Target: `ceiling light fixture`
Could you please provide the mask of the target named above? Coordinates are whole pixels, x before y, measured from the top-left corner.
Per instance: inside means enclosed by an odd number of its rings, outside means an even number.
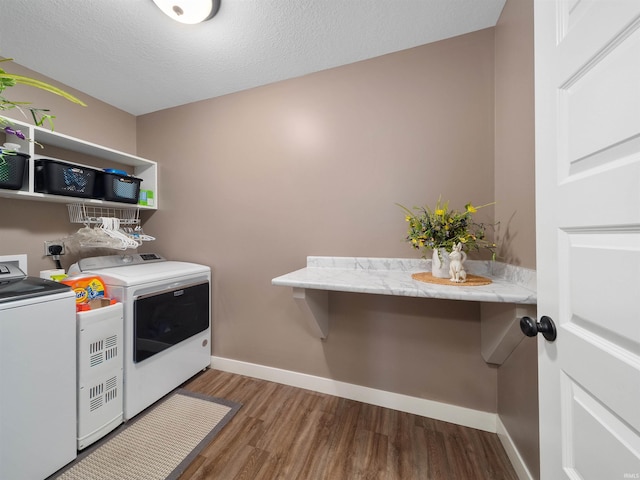
[[[207,20],[215,16],[219,9],[220,5],[220,0],[152,0],[168,17],[179,22],[187,24],[196,24]]]

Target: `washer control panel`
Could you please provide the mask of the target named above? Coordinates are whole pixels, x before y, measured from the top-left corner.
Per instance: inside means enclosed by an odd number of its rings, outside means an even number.
[[[82,259],[78,261],[77,265],[80,272],[87,271],[124,266],[125,265],[135,265],[149,263],[166,261],[166,259],[155,253],[143,253],[139,254],[111,255],[106,256],[92,257]]]

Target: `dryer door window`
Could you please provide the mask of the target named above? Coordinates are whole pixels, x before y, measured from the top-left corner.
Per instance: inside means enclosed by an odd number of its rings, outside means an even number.
[[[209,328],[209,282],[178,289],[168,292],[140,297],[134,301],[134,362],[138,363],[195,335]]]

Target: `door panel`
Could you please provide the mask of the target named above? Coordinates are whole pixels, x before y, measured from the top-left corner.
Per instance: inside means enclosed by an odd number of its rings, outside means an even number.
[[[640,432],[640,411],[638,407],[638,366],[637,359],[618,344],[606,340],[602,337],[581,327],[577,323],[564,327],[564,340],[558,358],[559,363],[563,366],[563,372],[576,382],[593,397],[597,398],[621,420],[619,421]],[[606,451],[599,452],[594,449],[593,454],[603,455]],[[603,378],[610,378],[607,382],[602,381]],[[579,431],[581,425],[574,427]]]
[[[619,296],[619,292],[624,291],[630,285],[637,284],[640,278],[640,272],[626,266],[640,265],[640,234],[610,233],[604,234],[594,233],[569,235],[569,253],[566,269],[572,273],[567,276],[569,293],[567,305],[568,310],[574,317],[579,318],[582,326],[615,343],[624,342],[625,348],[636,354],[640,354],[640,329],[637,324],[640,317],[640,301],[636,295]],[[598,282],[597,291],[594,291],[594,279],[599,277],[606,278],[606,282]],[[608,299],[615,299],[617,314],[611,315],[613,309]]]
[[[637,65],[640,54],[640,18],[622,31],[617,32],[616,36],[591,57],[585,58],[585,63],[577,64],[569,49],[563,49],[568,56],[563,68],[569,76],[565,78],[560,77],[558,88],[558,161],[567,168],[562,170],[568,174],[571,167],[582,169],[586,167],[577,165],[595,156],[605,163],[637,151],[637,148],[622,148],[624,144],[629,142],[637,146],[640,127],[640,70]],[[572,69],[568,71],[568,65],[572,65]]]
[[[583,478],[594,478],[601,479],[616,478],[611,476],[611,464],[617,465],[622,474],[616,477],[623,478],[625,473],[629,474],[628,479],[634,473],[637,466],[637,457],[640,447],[637,434],[615,416],[599,401],[564,374],[562,378],[564,397],[568,400],[564,406],[563,416],[568,420],[566,427],[568,434],[564,447],[564,457],[573,459],[573,468],[568,471]],[[594,451],[611,451],[613,456],[607,462],[603,462],[599,455],[593,455]]]
[[[640,222],[640,192],[639,188],[640,166],[636,153],[621,154],[611,150],[603,152],[603,157],[606,153],[615,154],[615,159],[601,161],[601,165],[594,166],[582,172],[570,174],[562,183],[562,187],[557,193],[558,204],[552,214],[558,216],[564,230],[569,231],[573,228],[576,233],[580,231],[592,231],[604,234],[619,232],[638,232],[637,226]],[[640,143],[633,148],[640,149]]]
[[[559,332],[555,343],[538,338],[540,407],[541,479],[591,479],[640,478],[640,255],[640,0],[535,0],[536,93],[536,201],[537,217],[538,313],[554,318]]]

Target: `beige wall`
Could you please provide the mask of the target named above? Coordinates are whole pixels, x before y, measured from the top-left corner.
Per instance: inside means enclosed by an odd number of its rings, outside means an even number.
[[[529,268],[536,269],[535,244],[535,176],[534,147],[534,101],[533,0],[508,0],[495,29],[495,64],[496,68],[495,81],[495,194],[496,202],[495,211],[498,227],[499,255],[504,262]]]
[[[136,117],[53,80],[21,66],[13,62],[3,62],[0,67],[4,70],[13,74],[24,75],[40,79],[46,82],[63,89],[86,103],[88,107],[83,107],[68,101],[64,98],[36,88],[18,85],[5,90],[4,95],[12,101],[29,101],[33,107],[49,109],[56,117],[54,121],[54,128],[56,132],[66,134],[74,137],[135,155],[136,151]],[[26,117],[16,110],[1,111],[4,116],[31,123],[31,118],[28,112]],[[46,154],[46,150],[42,150],[42,154]]]
[[[55,131],[122,151],[135,154],[136,142],[136,118],[131,115],[56,82],[12,62],[2,63],[1,69],[11,73],[35,77],[62,88],[87,103],[86,108],[72,103],[59,96],[33,88],[20,85],[7,89],[3,94],[12,101],[30,101],[34,107],[49,108],[56,117],[54,121]],[[66,205],[62,204],[0,198],[0,207],[5,213],[0,224],[0,255],[28,254],[28,274],[37,276],[40,270],[55,268],[53,261],[44,256],[44,241],[63,238],[77,230],[80,226],[70,224]],[[18,110],[2,111],[4,116],[31,123],[30,115],[25,118]],[[63,266],[67,268],[78,256],[72,249],[67,256],[62,257]],[[56,157],[60,156],[59,150],[52,148],[39,149],[35,152]],[[0,145],[4,136],[0,134]]]
[[[474,303],[330,293],[330,334],[326,342],[313,337],[292,298],[291,289],[271,286],[271,278],[305,266],[306,255],[419,257],[404,240],[406,222],[397,202],[407,205],[434,204],[441,195],[459,209],[468,201],[480,204],[493,201],[493,83],[493,28],[475,33],[268,86],[143,116],[138,119],[138,153],[160,163],[161,207],[147,223],[147,230],[159,238],[153,248],[168,256],[212,265],[215,273],[213,355],[300,372],[487,411],[496,412],[496,370],[483,362],[479,349],[478,305]]]
[[[330,294],[331,332],[326,342],[313,338],[287,288],[270,286],[271,278],[304,266],[306,255],[417,257],[403,240],[406,224],[396,202],[407,205],[434,204],[440,194],[455,206],[498,200],[494,214],[502,222],[499,233],[506,245],[501,252],[514,263],[535,269],[533,188],[532,54],[529,33],[531,4],[509,1],[497,29],[492,29],[240,93],[135,118],[119,110],[82,95],[90,108],[83,109],[49,94],[29,89],[23,97],[55,110],[57,131],[127,152],[136,153],[160,162],[161,210],[145,216],[145,229],[160,239],[144,250],[211,265],[214,270],[214,354],[493,412],[498,411],[533,472],[537,472],[537,403],[535,399],[535,349],[524,341],[499,371],[483,363],[479,349],[479,309],[476,303],[338,293]],[[42,254],[42,241],[73,233],[64,205],[1,199],[0,204],[12,212],[0,227],[0,254],[29,253],[31,275],[52,265]],[[11,72],[31,74],[17,65]],[[67,267],[73,258],[62,259]]]
[[[507,262],[535,269],[535,206],[534,159],[534,97],[533,0],[508,0],[495,29],[495,108],[496,112],[495,163],[496,220],[500,221],[499,234],[500,252]],[[525,338],[500,368],[498,374],[498,413],[534,478],[539,478],[537,355],[535,340]]]

